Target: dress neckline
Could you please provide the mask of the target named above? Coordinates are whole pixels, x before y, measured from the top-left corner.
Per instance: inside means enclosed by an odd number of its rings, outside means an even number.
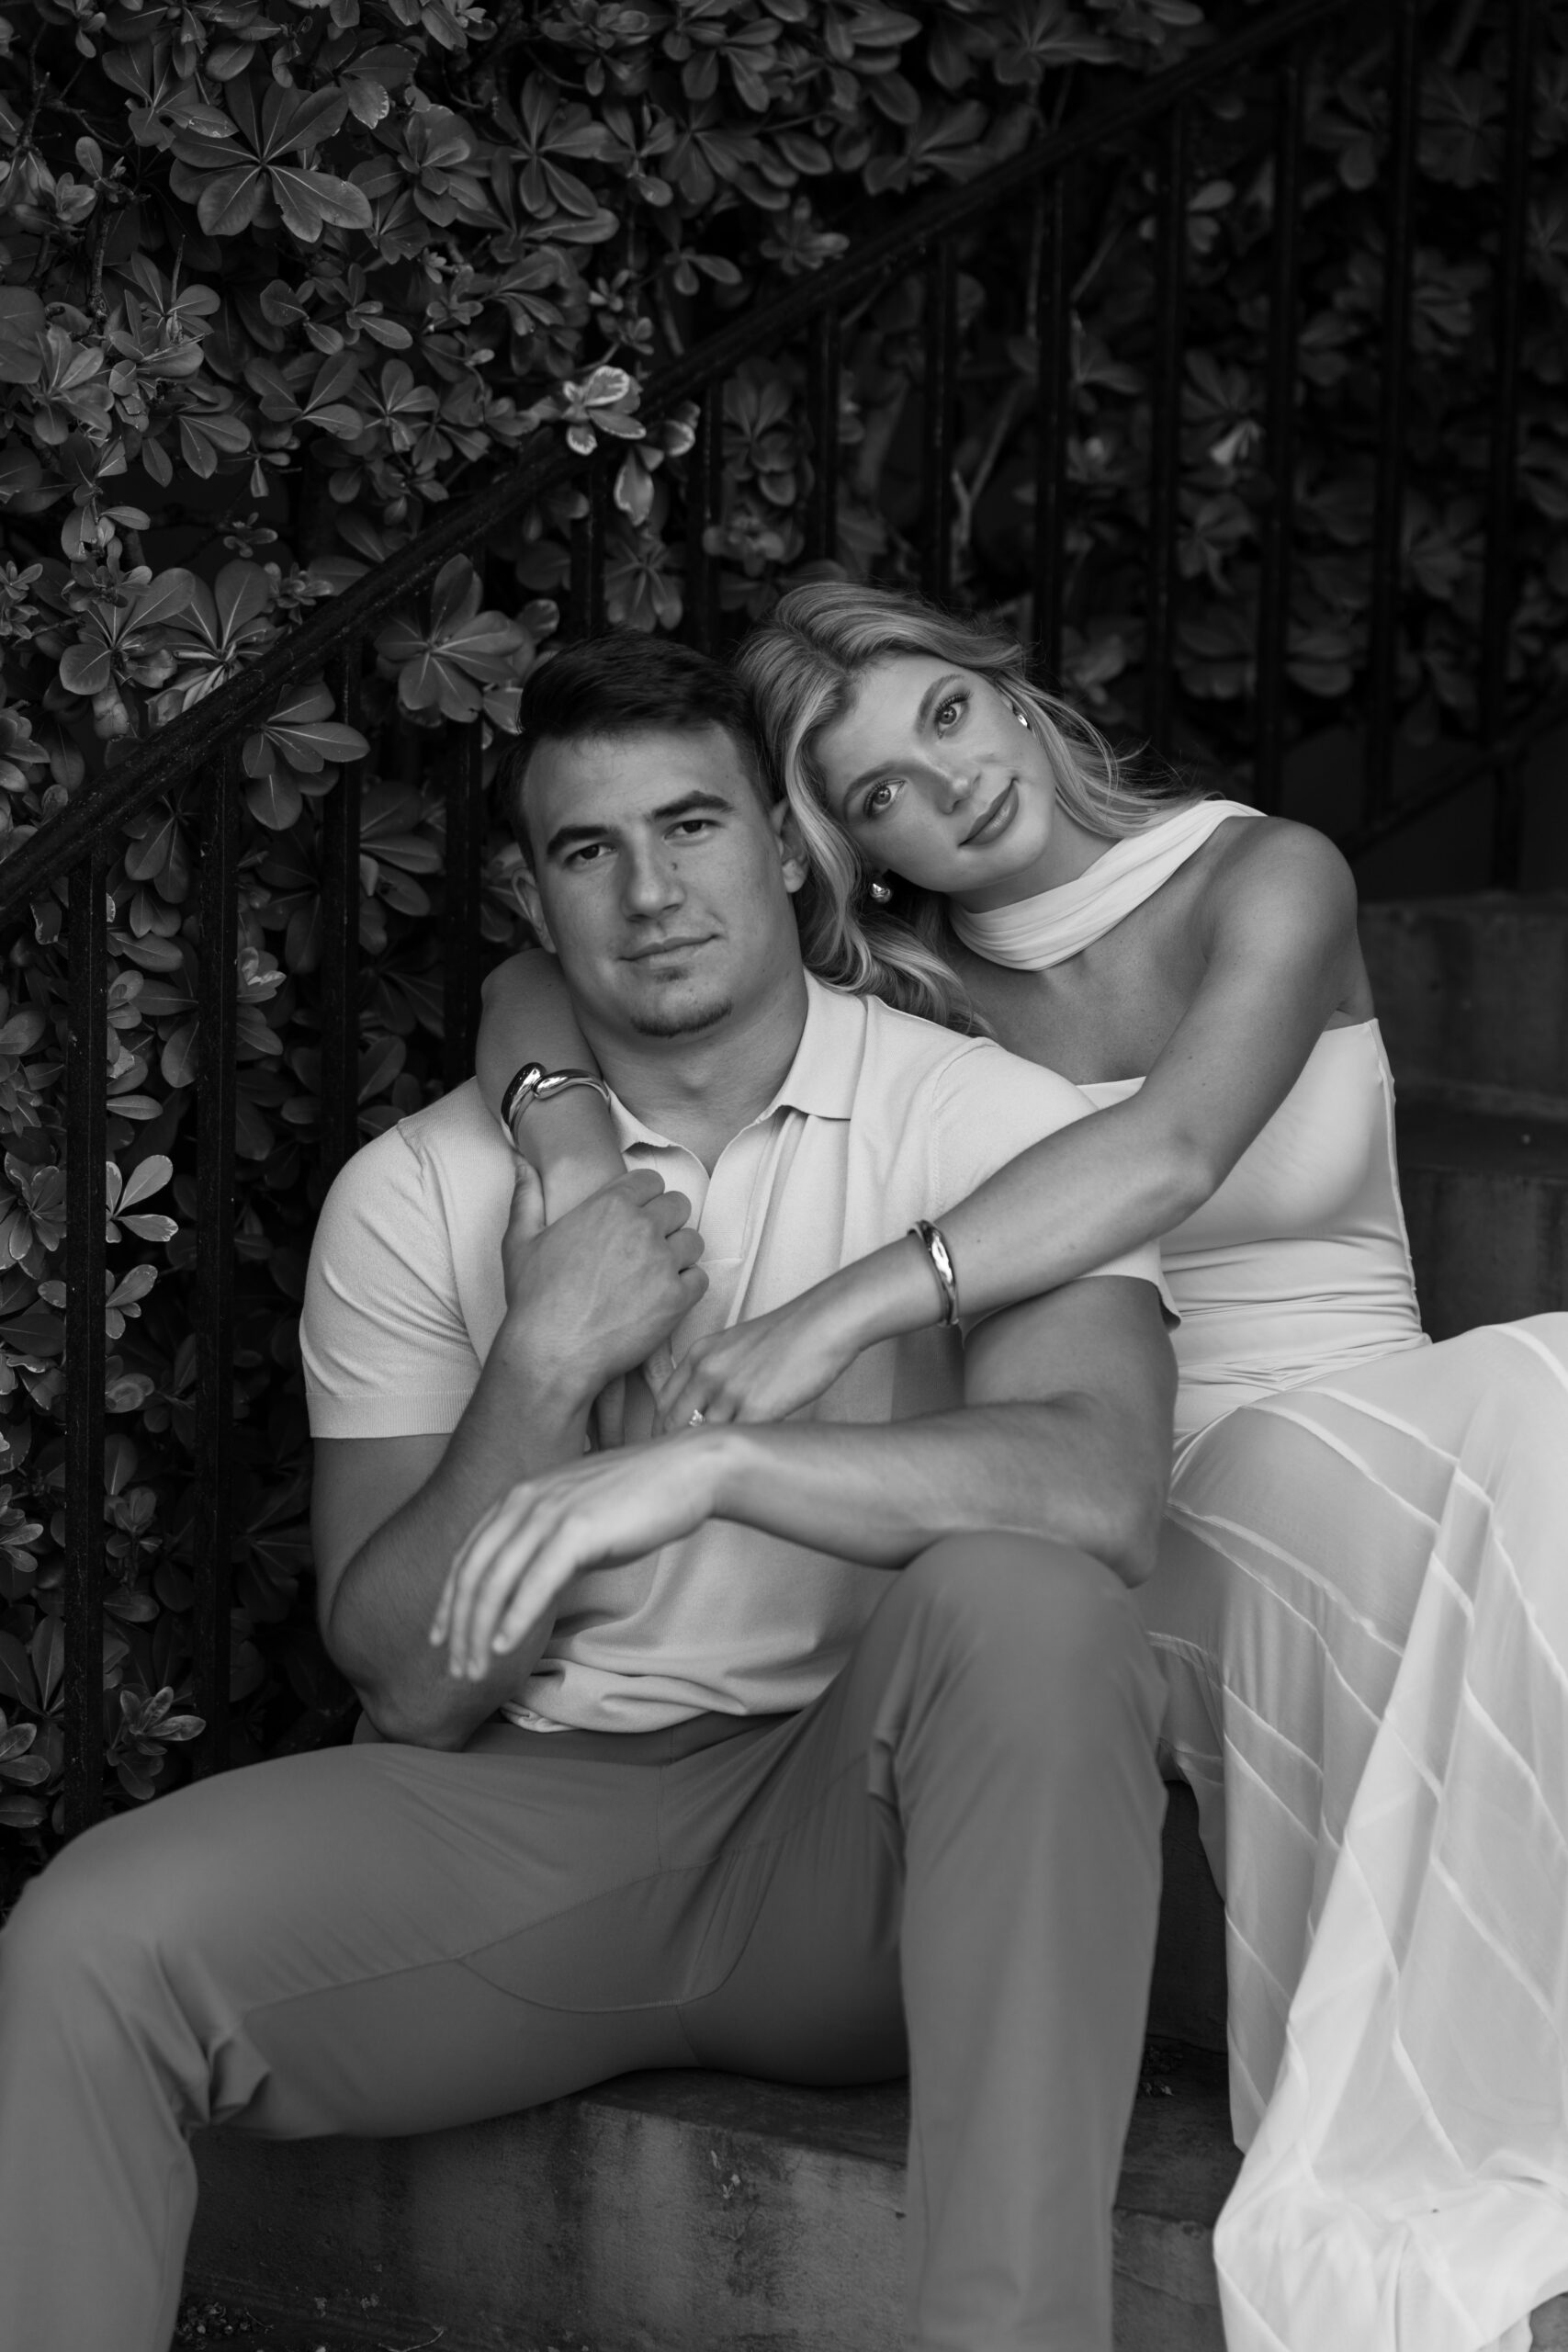
[[[1068,960],[1110,932],[1161,887],[1205,842],[1221,823],[1235,816],[1258,817],[1261,812],[1247,804],[1219,798],[1203,800],[1137,833],[1118,839],[1077,879],[1025,899],[980,912],[950,904],[952,928],[964,944],[989,961],[1017,968],[1041,970]]]

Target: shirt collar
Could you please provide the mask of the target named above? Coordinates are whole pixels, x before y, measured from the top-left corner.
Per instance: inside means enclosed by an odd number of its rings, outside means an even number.
[[[774,1096],[752,1125],[761,1125],[785,1108],[825,1119],[847,1120],[852,1116],[863,1057],[868,1015],[865,1000],[829,987],[807,972],[807,1013],[793,1061]],[[622,1150],[635,1144],[673,1149],[670,1140],[647,1126],[614,1094],[610,1103]]]

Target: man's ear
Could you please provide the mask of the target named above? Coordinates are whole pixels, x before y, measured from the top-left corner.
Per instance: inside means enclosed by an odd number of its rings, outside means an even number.
[[[513,867],[510,876],[510,888],[515,902],[542,947],[552,954],[557,952],[544,911],[543,903],[533,873],[525,862]]]
[[[778,847],[782,872],[786,890],[793,895],[803,888],[808,874],[808,863],[793,809],[787,800],[780,799],[770,811],[769,819]]]

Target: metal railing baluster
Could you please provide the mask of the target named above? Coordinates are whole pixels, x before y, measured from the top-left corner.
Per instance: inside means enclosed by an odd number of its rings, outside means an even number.
[[[1282,779],[1290,616],[1299,315],[1298,274],[1303,116],[1304,59],[1300,42],[1289,47],[1278,66],[1265,452],[1269,493],[1261,522],[1261,566],[1257,655],[1257,719],[1254,797],[1259,808],[1271,813],[1279,809]]]
[[[328,1182],[357,1148],[359,840],[364,762],[345,763],[333,789],[321,802],[319,837],[321,914],[321,1087],[320,1165]],[[363,717],[363,640],[356,635],[331,660],[327,674],[339,721],[360,729]]]
[[[705,533],[723,519],[723,380],[716,379],[702,390],[695,442],[688,458],[684,635],[699,650],[711,652],[717,650],[720,633],[720,560],[705,544]]]
[[[1495,311],[1496,365],[1492,413],[1479,705],[1480,730],[1484,742],[1497,741],[1506,722],[1508,637],[1515,602],[1514,511],[1531,130],[1535,20],[1534,0],[1512,0]],[[1495,783],[1491,881],[1513,888],[1519,881],[1523,818],[1522,762],[1500,763]]]
[[[1038,365],[1035,418],[1035,493],[1032,576],[1032,633],[1046,680],[1055,689],[1062,680],[1066,513],[1066,451],[1070,423],[1072,318],[1067,250],[1070,187],[1066,167],[1054,174],[1042,191],[1038,271],[1035,292]]]
[[[1394,0],[1393,39],[1389,89],[1390,134],[1385,224],[1383,334],[1378,406],[1362,800],[1363,824],[1374,823],[1392,802],[1404,494],[1404,426],[1408,401],[1409,323],[1413,278],[1416,142],[1418,128],[1419,28],[1422,0]]]
[[[443,1084],[448,1091],[472,1075],[479,1013],[480,949],[479,916],[485,821],[480,722],[473,719],[457,729],[446,782],[446,848],[443,933],[444,970]]]
[[[927,594],[942,601],[952,595],[954,502],[953,478],[957,417],[957,251],[953,238],[941,238],[928,249],[925,283],[924,348],[925,392],[921,580]]]
[[[604,626],[605,546],[610,509],[609,484],[605,454],[601,449],[590,460],[580,481],[586,499],[585,512],[572,526],[570,543],[570,623],[572,635],[579,637],[592,636]]]
[[[807,420],[811,437],[813,479],[807,503],[805,532],[807,560],[833,560],[837,550],[837,519],[839,416],[841,364],[840,322],[837,307],[829,307],[814,315],[808,328],[807,389]]]
[[[1188,115],[1185,103],[1177,104],[1160,126],[1156,170],[1155,340],[1151,380],[1151,438],[1143,718],[1145,732],[1158,753],[1169,752],[1173,700],[1182,372],[1187,235],[1186,205]]]
[[[199,944],[197,988],[199,1077],[197,1105],[196,1360],[193,1654],[195,1706],[208,1724],[194,1761],[198,1775],[220,1770],[227,1760],[231,1643],[230,1601],[232,1526],[234,1178],[236,1102],[238,809],[242,783],[238,736],[224,747],[217,778],[203,798],[197,890]]]
[[[96,843],[70,871],[67,942],[70,963],[66,1069],[65,1415],[64,1675],[62,1702],[64,1829],[71,1838],[96,1821],[101,1812],[104,1747],[103,1657],[106,1221],[105,1211],[107,957],[105,850]]]

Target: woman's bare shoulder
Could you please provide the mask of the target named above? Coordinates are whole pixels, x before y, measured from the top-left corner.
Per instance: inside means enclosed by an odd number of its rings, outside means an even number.
[[[1284,922],[1289,927],[1339,932],[1354,928],[1357,904],[1356,884],[1347,859],[1328,837],[1314,827],[1280,817],[1232,820],[1217,831],[1204,879],[1204,898],[1213,916]]]

